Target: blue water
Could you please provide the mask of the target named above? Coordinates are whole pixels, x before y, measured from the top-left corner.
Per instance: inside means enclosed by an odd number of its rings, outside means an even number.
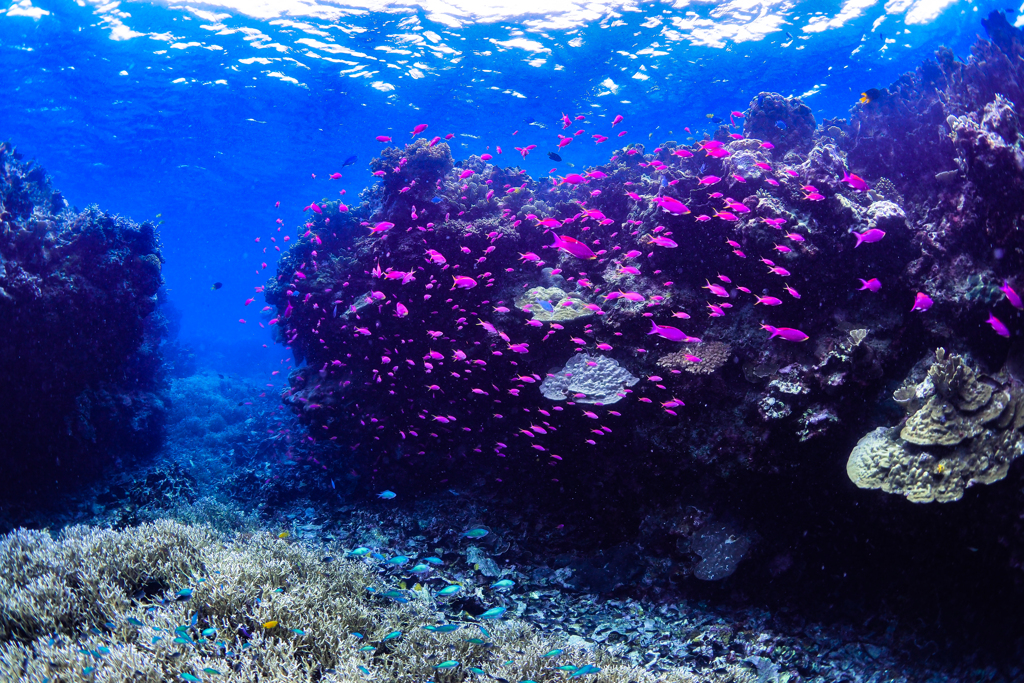
[[[588,130],[561,153],[577,169],[606,160],[614,144],[641,141],[649,146],[713,129],[708,113],[726,119],[763,90],[803,96],[817,117],[843,117],[864,88],[884,87],[943,43],[965,58],[994,2],[890,1],[723,3],[719,4],[591,3],[540,12],[541,4],[467,3],[445,15],[398,3],[380,3],[371,11],[335,2],[208,3],[192,10],[160,4],[21,0],[0,10],[0,135],[43,166],[73,206],[95,205],[140,220],[160,217],[167,291],[183,313],[181,337],[222,369],[253,374],[280,367],[281,354],[258,323],[263,302],[256,290],[274,270],[277,218],[294,227],[309,201],[334,197],[343,189],[350,204],[372,180],[366,163],[381,149],[377,134],[404,141],[415,124],[429,123],[427,135],[452,133],[455,159],[503,148],[504,164],[519,164],[536,178],[553,168],[545,153],[555,149],[562,113],[587,116],[569,131]],[[589,137],[620,114],[627,135],[596,146]],[[512,148],[537,144],[525,162]],[[359,160],[342,171],[341,162],[353,154]]]

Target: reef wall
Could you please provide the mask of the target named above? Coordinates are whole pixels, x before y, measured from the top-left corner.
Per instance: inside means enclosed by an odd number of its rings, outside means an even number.
[[[275,311],[274,334],[305,363],[292,372],[283,398],[309,427],[310,438],[340,444],[332,472],[373,489],[413,493],[469,484],[492,486],[503,497],[577,516],[579,533],[599,535],[605,545],[643,533],[646,551],[678,560],[689,552],[696,528],[679,500],[739,522],[770,535],[801,526],[810,509],[852,535],[865,526],[885,535],[895,563],[912,547],[899,540],[917,533],[923,544],[936,527],[917,513],[892,518],[888,495],[857,490],[843,471],[859,437],[906,417],[891,396],[911,368],[943,346],[984,374],[1005,368],[1001,383],[1016,382],[1011,341],[1020,334],[1022,239],[1020,103],[1009,94],[1024,78],[1021,42],[1013,33],[999,44],[981,40],[965,63],[944,51],[841,119],[818,122],[799,99],[758,93],[735,126],[722,126],[711,139],[619,148],[598,168],[535,180],[507,161],[509,150],[456,161],[440,137],[385,149],[371,167],[379,179],[354,206],[318,199],[264,291]],[[945,519],[961,542],[987,535],[989,514],[965,501]],[[978,492],[1011,521],[1019,504],[996,484]],[[1024,544],[1001,536],[995,564],[1020,567]],[[961,467],[955,493],[912,498],[954,501],[970,483],[970,472]],[[998,475],[1015,478],[1017,448],[1007,448]],[[810,590],[809,575],[793,569],[794,589]],[[834,552],[853,559],[865,549],[853,542]],[[816,542],[830,544],[836,529],[820,528]]]
[[[5,472],[4,487],[21,494],[48,489],[83,475],[96,476],[110,463],[150,452],[161,443],[165,407],[160,392],[161,370],[160,341],[164,334],[163,318],[157,312],[162,263],[156,231],[152,223],[137,224],[91,207],[79,213],[72,211],[41,168],[25,162],[9,143],[0,144],[0,336],[0,394],[5,398],[0,416],[0,460]]]

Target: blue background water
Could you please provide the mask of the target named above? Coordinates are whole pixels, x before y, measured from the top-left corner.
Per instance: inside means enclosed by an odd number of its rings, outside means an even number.
[[[258,323],[262,297],[253,290],[274,273],[275,246],[302,221],[302,206],[345,190],[349,205],[373,179],[366,164],[380,149],[376,134],[406,141],[414,124],[429,123],[428,135],[454,133],[453,154],[457,159],[502,147],[504,164],[520,165],[537,178],[553,167],[544,154],[555,149],[561,112],[588,118],[566,132],[586,131],[562,152],[561,172],[602,162],[620,141],[655,144],[712,129],[707,113],[726,118],[763,90],[803,96],[818,118],[844,115],[863,89],[885,86],[944,44],[963,57],[981,30],[980,18],[1005,4],[990,2],[813,2],[609,5],[601,12],[566,4],[551,14],[524,14],[471,2],[476,13],[437,15],[417,8],[382,4],[371,12],[335,3],[259,5],[175,7],[160,4],[24,1],[0,6],[0,133],[45,167],[73,206],[91,204],[144,221],[161,213],[166,285],[172,299],[184,312],[181,336],[220,370],[251,374],[281,368],[282,357]],[[525,163],[512,147],[537,144]],[[601,146],[589,139],[594,132],[612,136]],[[626,120],[612,131],[609,121],[619,113]],[[359,162],[342,170],[342,161],[353,154]],[[529,117],[547,127],[526,125]]]

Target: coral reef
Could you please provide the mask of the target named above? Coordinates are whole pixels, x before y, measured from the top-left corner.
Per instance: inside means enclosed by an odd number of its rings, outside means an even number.
[[[658,366],[671,369],[680,368],[692,374],[703,375],[710,375],[727,363],[731,357],[732,348],[729,343],[717,341],[709,341],[698,344],[684,344],[679,351],[662,356],[657,362]],[[700,358],[700,362],[688,360],[687,356],[695,356]]]
[[[562,322],[592,316],[593,312],[585,307],[588,302],[572,292],[568,293],[557,287],[534,287],[515,300],[516,307],[531,314],[533,319],[543,322]],[[548,303],[548,308],[544,307],[541,303]]]
[[[161,342],[166,322],[157,310],[162,261],[155,227],[149,223],[137,224],[92,207],[77,213],[69,209],[41,168],[25,163],[8,143],[0,144],[0,317],[4,321],[0,351],[0,393],[11,399],[0,413],[0,438],[5,444],[3,463],[7,485],[16,482],[20,494],[81,476],[96,476],[112,463],[151,453],[161,444],[165,407],[161,392]]]
[[[6,680],[93,680],[120,681],[221,678],[229,680],[296,681],[351,681],[374,675],[386,680],[422,680],[472,668],[508,680],[551,680],[560,667],[583,667],[609,681],[695,680],[690,670],[679,668],[660,677],[612,657],[607,648],[546,641],[534,629],[516,619],[482,621],[468,616],[449,622],[444,605],[427,590],[394,590],[395,577],[377,574],[359,559],[334,559],[264,533],[239,535],[226,544],[207,529],[163,521],[120,532],[82,527],[67,528],[56,540],[46,533],[21,529],[0,538],[0,676]],[[554,662],[550,651],[556,646],[562,650]],[[466,639],[467,632],[487,639]]]
[[[577,354],[568,361],[562,369],[549,375],[540,385],[540,389],[545,398],[558,401],[570,399],[574,402],[607,405],[616,403],[625,396],[624,389],[636,384],[639,380],[614,360],[605,356],[592,357],[586,354]]]
[[[1024,436],[1019,432],[1024,423],[1024,392],[1019,382],[1007,376],[983,377],[960,356],[939,348],[924,380],[905,383],[893,396],[909,413],[897,439],[889,428],[880,427],[861,439],[849,457],[847,471],[851,480],[861,488],[880,488],[885,492],[903,495],[912,502],[947,502],[959,500],[967,487],[975,483],[988,484],[1004,478],[1012,461],[1024,452]]]

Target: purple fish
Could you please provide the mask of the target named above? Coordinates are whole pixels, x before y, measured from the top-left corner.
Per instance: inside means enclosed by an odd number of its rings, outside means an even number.
[[[933,304],[933,300],[926,294],[919,292],[916,295],[914,304],[910,312],[917,311],[927,311]]]
[[[797,329],[784,327],[778,328],[766,324],[762,324],[762,328],[770,333],[770,339],[774,338],[778,336],[788,341],[797,342],[806,341],[810,337],[803,332]]]
[[[855,248],[859,246],[863,243],[872,243],[880,241],[885,236],[885,232],[876,228],[872,228],[863,233],[853,233],[857,241],[855,245]]]
[[[652,329],[648,333],[648,335],[655,334],[670,341],[681,342],[685,342],[690,339],[687,335],[677,328],[669,326],[659,326],[652,319]]]

